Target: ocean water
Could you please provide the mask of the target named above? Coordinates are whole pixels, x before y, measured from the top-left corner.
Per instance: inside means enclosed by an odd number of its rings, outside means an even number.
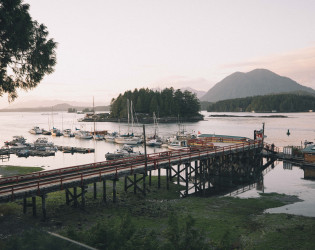
[[[273,143],[280,148],[289,145],[301,146],[305,140],[311,141],[315,141],[315,113],[280,113],[288,118],[269,118],[260,116],[266,116],[275,115],[275,113],[213,113],[203,112],[206,120],[194,123],[183,123],[182,126],[187,132],[204,133],[210,133],[228,135],[242,136],[253,138],[254,130],[260,130],[265,123],[265,142],[269,143]],[[301,168],[293,166],[292,169],[285,169],[282,162],[276,162],[274,168],[264,175],[264,192],[275,192],[298,196],[303,201],[279,208],[271,209],[265,212],[276,213],[289,213],[315,217],[315,181],[304,179],[304,173]],[[4,145],[4,142],[11,140],[13,136],[18,135],[24,136],[28,142],[32,142],[41,136],[30,134],[28,131],[34,126],[38,126],[47,130],[53,127],[61,129],[69,128],[73,130],[78,128],[90,131],[94,131],[94,123],[82,123],[77,121],[84,115],[62,112],[47,113],[35,112],[25,112],[21,113],[11,112],[4,112],[0,114],[0,146]],[[114,151],[121,146],[103,141],[86,140],[82,140],[74,138],[45,136],[56,145],[79,147],[94,148],[96,153],[82,154],[68,154],[58,151],[54,157],[36,157],[20,158],[14,155],[11,156],[9,161],[0,162],[0,165],[33,166],[39,166],[43,167],[47,170],[96,162],[105,161],[105,153]],[[144,127],[140,124],[136,125],[132,128],[125,123],[110,123],[104,122],[95,124],[96,130],[107,130],[111,132],[115,131],[123,133],[130,132],[141,134]],[[171,136],[179,129],[177,124],[159,124],[159,134],[163,137]],[[257,197],[261,190],[252,189],[239,195],[241,198]],[[248,115],[253,117],[209,117],[216,114],[223,114],[241,116]],[[154,134],[154,125],[145,125],[146,135]],[[166,149],[152,148],[148,147],[146,152],[151,153],[162,151]],[[138,146],[133,150],[144,152],[143,146]],[[289,129],[290,135],[286,135]]]

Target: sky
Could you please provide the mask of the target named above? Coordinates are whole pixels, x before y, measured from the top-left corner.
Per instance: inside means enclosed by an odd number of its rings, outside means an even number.
[[[283,76],[287,76],[305,86],[315,88],[315,0],[309,0],[198,0],[66,0],[24,0],[30,7],[30,13],[34,20],[46,25],[50,36],[58,43],[57,51],[57,63],[54,73],[47,75],[35,89],[27,91],[19,91],[19,98],[9,106],[22,102],[59,99],[67,101],[92,102],[93,96],[96,104],[109,104],[112,99],[125,91],[144,87],[162,89],[166,87],[182,88],[187,87],[207,91],[222,79],[236,71],[247,72],[257,68],[265,68]],[[0,108],[8,107],[7,96],[2,96],[0,100]]]

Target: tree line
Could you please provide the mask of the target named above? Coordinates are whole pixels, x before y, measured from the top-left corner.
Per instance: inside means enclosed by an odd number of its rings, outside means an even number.
[[[191,116],[198,116],[200,109],[200,104],[199,100],[194,93],[189,92],[187,90],[183,92],[179,89],[175,90],[171,87],[172,88],[166,88],[160,91],[154,91],[147,88],[136,89],[133,91],[130,90],[123,93],[125,94],[120,94],[117,98],[113,98],[111,102],[111,111],[110,116],[113,118],[126,118],[128,114],[127,109],[127,99],[132,103],[133,111],[137,113],[142,113],[152,115],[154,111],[157,116],[161,117],[174,116],[186,117]]]
[[[249,97],[218,101],[218,102],[210,104],[207,109],[208,112],[243,112],[241,111],[250,112],[254,111],[257,112],[269,112],[273,111],[280,112],[305,112],[311,110],[315,110],[315,97],[310,95],[286,94],[280,94],[276,95],[269,95]]]

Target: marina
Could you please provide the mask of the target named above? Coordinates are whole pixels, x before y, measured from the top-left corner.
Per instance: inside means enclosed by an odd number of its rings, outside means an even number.
[[[263,122],[266,122],[266,135],[265,142],[271,144],[273,143],[282,150],[284,146],[291,145],[300,146],[305,139],[311,140],[311,136],[315,131],[310,125],[315,118],[314,113],[301,113],[285,114],[288,118],[271,118],[266,121],[257,114],[257,118],[217,117],[209,117],[210,113],[204,112],[205,120],[195,123],[184,123],[185,130],[191,133],[199,134],[197,133],[224,135],[236,135],[248,138],[253,138],[253,131],[261,128]],[[37,157],[20,158],[12,154],[9,159],[0,163],[2,165],[35,166],[44,167],[44,169],[49,170],[78,165],[102,162],[105,160],[105,154],[109,152],[114,152],[123,146],[112,142],[89,140],[80,140],[73,138],[51,136],[49,139],[56,145],[65,147],[90,148],[95,149],[94,153],[82,154],[70,154],[57,151],[54,156],[45,158]],[[25,124],[18,124],[5,134],[0,134],[0,142],[4,142],[15,135],[23,135],[29,141],[34,141],[37,137],[27,132],[29,127],[34,126],[33,121],[38,120],[37,126],[45,128],[47,122],[46,118],[37,113],[1,113],[3,120],[7,122],[1,125],[0,130],[5,131],[7,127],[18,119],[24,118]],[[276,192],[280,191],[287,194],[301,194],[296,192],[294,187],[289,184],[293,181],[286,182],[286,190],[276,188],[281,186],[283,181],[282,177],[277,181],[277,175],[281,176],[289,171],[298,179],[299,184],[307,193],[315,190],[311,185],[304,186],[304,170],[293,165],[290,169],[285,168],[282,160],[275,163],[274,168],[264,176],[264,184],[268,183],[272,188],[265,187],[264,191],[272,192]],[[65,127],[73,128],[83,126],[88,131],[93,131],[93,124],[89,123],[84,124],[78,122],[72,123],[84,115],[63,113],[55,117],[55,127],[62,127],[62,118]],[[116,131],[127,132],[127,124],[121,123],[98,123],[97,125],[100,130],[107,130],[110,134]],[[159,136],[163,138],[168,138],[178,131],[178,124],[159,124]],[[315,215],[309,204],[315,204],[315,200],[308,196],[307,200],[298,204],[304,208],[299,211],[308,216]],[[147,147],[147,154],[163,152],[168,149],[162,147]],[[252,196],[262,191],[255,189],[241,194],[242,197]],[[147,136],[154,135],[154,124],[146,126],[146,132]],[[144,148],[142,144],[134,146],[134,150],[144,153]],[[290,130],[292,135],[286,136],[288,124],[291,124]],[[140,126],[135,128],[137,134],[141,133],[143,127]],[[151,173],[157,176],[158,172],[156,170]],[[273,181],[272,186],[269,181],[270,177]],[[161,174],[167,174],[162,169]],[[284,211],[290,213],[290,209]]]

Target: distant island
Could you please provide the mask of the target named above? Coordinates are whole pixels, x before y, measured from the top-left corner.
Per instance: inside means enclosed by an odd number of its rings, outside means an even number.
[[[61,111],[65,111],[69,112],[69,110],[82,112],[83,111],[89,111],[93,110],[93,107],[92,107],[72,106],[72,105],[65,103],[60,103],[62,104],[57,104],[57,105],[40,107],[26,108],[11,108],[13,109],[8,108],[4,109],[0,109],[0,112],[50,112]],[[96,106],[95,108],[94,106],[94,111],[109,111],[111,107],[107,106]]]
[[[280,115],[263,115],[259,116],[247,115],[242,116],[240,115],[225,115],[227,114],[221,115],[217,115],[217,114],[215,115],[209,115],[209,117],[232,117],[249,118],[288,118],[288,116]]]
[[[154,123],[154,113],[159,123],[194,122],[203,120],[203,115],[199,114],[200,108],[200,104],[199,100],[194,93],[186,90],[182,92],[180,89],[175,90],[172,88],[166,88],[160,91],[155,90],[151,90],[147,88],[142,88],[131,91],[127,91],[120,95],[116,98],[112,99],[110,107],[110,112],[108,116],[97,115],[92,118],[91,115],[87,115],[82,121],[94,121],[127,122],[129,117],[130,121],[133,118],[135,122],[144,123]]]
[[[301,94],[278,94],[274,95],[269,95],[240,98],[228,100],[218,101],[219,102],[209,104],[207,111],[210,112],[307,112],[315,110],[315,96],[311,95]]]

